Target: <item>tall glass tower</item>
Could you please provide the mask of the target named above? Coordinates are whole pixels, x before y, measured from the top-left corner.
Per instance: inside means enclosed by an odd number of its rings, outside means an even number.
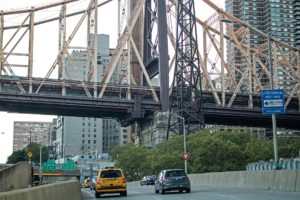
[[[244,1],[236,0],[226,0],[225,3],[226,11],[236,17],[249,24],[255,28],[281,41],[289,44],[293,46],[299,46],[300,42],[300,0],[242,0]],[[233,70],[237,70],[244,62],[242,61],[243,57],[241,56],[240,52],[236,51],[235,47],[228,43],[227,46],[227,59],[233,59]],[[251,47],[255,48],[267,42],[267,37],[261,37],[251,33],[250,38]],[[290,77],[285,77],[282,71],[283,69],[279,67],[278,70],[278,80],[279,87],[283,87],[287,88],[290,86],[286,85],[289,81]],[[231,24],[235,30],[239,29],[237,24]],[[258,66],[256,70],[259,74],[259,72],[262,68]],[[239,77],[235,76],[237,82],[241,78]],[[283,49],[284,52],[288,49]],[[296,23],[295,20],[299,20]]]
[[[293,4],[294,6],[294,19],[296,20],[295,25],[295,46],[299,48],[300,48],[300,0],[294,0]]]

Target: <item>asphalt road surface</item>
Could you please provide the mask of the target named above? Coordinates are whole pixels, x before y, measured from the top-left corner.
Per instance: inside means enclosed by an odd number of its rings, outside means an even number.
[[[154,190],[154,186],[137,186],[133,187],[127,187],[128,193],[127,197],[123,197],[118,194],[108,194],[104,195],[99,199],[116,200],[300,200],[300,192],[286,192],[258,189],[232,188],[228,188],[200,187],[192,187],[191,193],[187,193],[171,192],[166,192],[166,194],[155,194]],[[96,199],[95,197],[94,190],[82,189],[82,199],[87,200]]]

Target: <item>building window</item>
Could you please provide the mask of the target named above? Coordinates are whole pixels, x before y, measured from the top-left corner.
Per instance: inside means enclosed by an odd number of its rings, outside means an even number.
[[[96,138],[96,134],[94,134],[95,139]]]
[[[88,144],[90,144],[90,140],[88,140]]]
[[[82,144],[86,143],[85,142],[85,140],[82,140]]]
[[[85,136],[83,133],[82,135],[83,139]]]
[[[96,144],[96,140],[94,140],[94,144]]]
[[[83,121],[82,125],[85,126],[85,123]]]
[[[90,134],[88,134],[88,137],[90,137]]]

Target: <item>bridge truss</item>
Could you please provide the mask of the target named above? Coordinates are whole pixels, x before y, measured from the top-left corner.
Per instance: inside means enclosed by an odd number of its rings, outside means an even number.
[[[18,94],[40,94],[54,87],[59,88],[61,97],[71,95],[73,86],[80,87],[82,96],[90,98],[103,98],[110,88],[125,88],[127,101],[138,98],[136,94],[147,92],[154,102],[168,102],[169,93],[172,89],[170,82],[173,77],[176,60],[176,39],[177,0],[166,0],[166,9],[167,27],[160,20],[157,0],[137,0],[130,3],[126,0],[93,0],[87,1],[65,0],[47,5],[20,10],[4,11],[0,12],[0,74],[1,78],[0,91],[5,92],[5,85],[3,80],[11,82]],[[201,72],[202,90],[210,93],[213,97],[213,102],[216,106],[229,108],[238,104],[241,100],[238,96],[242,93],[247,96],[248,109],[253,109],[255,104],[255,97],[260,95],[261,90],[270,88],[270,77],[273,76],[275,88],[284,88],[287,97],[285,107],[293,109],[299,112],[300,82],[299,49],[271,37],[272,60],[274,68],[274,75],[270,72],[268,60],[267,35],[224,11],[208,0],[195,1],[196,10],[195,14],[199,52],[198,58],[194,62]],[[115,47],[103,73],[98,74],[97,65],[97,34],[105,31],[106,27],[101,27],[99,16],[108,5],[113,3],[117,4],[111,14],[118,17],[117,22],[111,26],[118,26],[118,36]],[[38,34],[43,34],[45,41],[56,37],[58,51],[49,66],[41,65],[35,65],[35,60],[41,55],[36,49]],[[87,52],[85,58],[87,73],[83,76],[79,71],[71,55],[72,50]],[[40,26],[49,26],[55,24],[58,34],[48,34],[42,31],[37,31]],[[165,85],[158,94],[151,80],[160,74],[160,82]],[[66,61],[70,62],[73,70],[76,71],[77,83],[73,82],[65,65]],[[200,3],[210,9],[214,14],[207,18],[202,16]],[[265,38],[265,42],[255,46],[250,42],[253,37]],[[14,18],[20,19],[17,25],[9,25],[9,21]],[[43,13],[57,10],[51,17],[44,17]],[[186,78],[191,76],[191,72],[186,71],[182,74]],[[112,81],[113,73],[117,73],[117,81]],[[42,75],[34,75],[35,71],[43,71]],[[82,42],[79,46],[76,37],[80,37]],[[166,35],[158,32],[164,27]],[[294,98],[298,99],[298,104],[292,103]],[[43,53],[49,53],[46,45]],[[81,9],[71,10],[77,5]],[[170,48],[163,49],[162,43]],[[22,63],[14,63],[18,59]],[[162,65],[167,63],[167,69]],[[86,31],[82,37],[82,30]],[[166,71],[162,76],[162,69]],[[226,46],[231,50],[226,51]],[[133,98],[133,89],[135,94]]]

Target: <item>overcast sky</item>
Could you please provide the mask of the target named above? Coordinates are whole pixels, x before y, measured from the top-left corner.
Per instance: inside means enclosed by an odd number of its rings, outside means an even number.
[[[58,45],[57,42],[58,35],[57,24],[59,22],[52,22],[35,28],[34,60],[34,77],[44,77],[49,67],[45,66],[51,66],[57,54]],[[8,156],[12,153],[13,143],[13,121],[45,121],[50,122],[56,116],[22,114],[0,112],[0,145],[1,149],[0,158],[0,163],[5,163]],[[110,48],[115,48],[117,41],[117,0],[102,7],[98,10],[99,14],[99,27],[98,33],[110,34]],[[58,2],[58,0],[1,0],[0,10],[5,10],[3,11],[14,9],[29,8],[33,6],[37,6],[44,4],[48,4],[52,2]],[[207,18],[215,12],[203,4],[202,0],[195,0],[197,10],[196,11],[197,15],[203,20]],[[4,21],[5,25],[16,25],[20,20],[24,19],[24,14],[19,16],[7,16]],[[56,14],[60,7],[56,7],[56,8],[42,13],[36,17],[36,20],[46,18]],[[74,11],[84,7],[90,0],[80,0],[80,1],[70,5]],[[85,30],[80,30],[78,34],[74,40],[73,45],[81,45],[86,46],[81,42],[83,41],[81,36],[86,29],[82,28]],[[68,20],[67,29],[70,23],[70,26],[77,24],[79,17],[73,17]],[[213,0],[211,1],[224,8],[224,0]],[[72,29],[71,27],[68,31],[67,36]],[[51,37],[51,35],[55,35],[55,37]],[[5,37],[9,37],[6,34]]]

